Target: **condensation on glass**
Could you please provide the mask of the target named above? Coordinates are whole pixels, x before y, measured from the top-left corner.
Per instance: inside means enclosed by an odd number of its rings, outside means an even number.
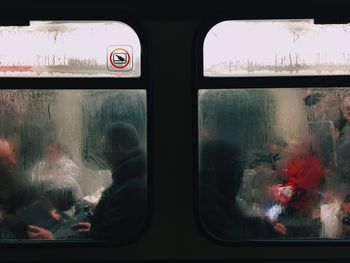
[[[29,26],[20,26],[0,27],[0,77],[116,77],[120,78],[125,77],[139,77],[141,73],[140,61],[141,51],[139,38],[133,29],[125,23],[113,21],[31,21]]]
[[[99,202],[104,190],[111,186],[113,181],[111,175],[114,168],[108,163],[102,146],[106,130],[113,123],[125,123],[134,126],[139,137],[139,147],[143,152],[147,152],[146,90],[0,90],[0,242],[18,241],[20,239],[30,239],[26,233],[29,224],[37,224],[43,227],[47,227],[54,235],[54,240],[95,240],[90,236],[80,236],[70,227],[74,224],[83,221],[89,221],[94,215],[96,206]],[[128,199],[116,200],[115,205],[118,210],[118,202],[128,202]],[[120,211],[122,219],[128,211],[124,209]],[[140,207],[145,207],[146,198],[139,203]],[[108,220],[115,220],[118,225],[118,220],[114,218],[105,218],[107,224]],[[124,184],[126,179],[121,177],[119,184]],[[137,207],[134,202],[131,206]],[[48,210],[52,216],[47,215]]]
[[[204,76],[209,77],[246,76],[284,76],[307,75],[345,75],[350,73],[350,29],[349,24],[325,25],[315,25],[312,19],[304,20],[276,20],[226,21],[216,24],[207,34],[204,42],[203,53],[204,62],[203,66]]]
[[[274,89],[234,89],[200,90],[198,99],[199,115],[198,123],[199,145],[199,209],[201,222],[204,229],[217,239],[226,241],[271,239],[275,240],[326,239],[347,239],[350,235],[350,170],[349,162],[350,154],[350,88],[276,88]]]

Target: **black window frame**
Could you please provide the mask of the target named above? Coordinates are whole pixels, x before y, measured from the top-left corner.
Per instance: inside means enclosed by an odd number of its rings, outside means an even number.
[[[204,56],[203,52],[204,42],[207,35],[212,28],[219,23],[227,21],[235,21],[254,20],[258,21],[284,19],[282,20],[303,19],[314,19],[314,24],[345,24],[350,20],[350,16],[342,12],[338,17],[331,13],[320,12],[310,9],[296,10],[292,8],[283,12],[276,16],[273,9],[263,14],[256,9],[248,10],[244,10],[245,12],[237,13],[233,10],[227,10],[222,14],[207,17],[198,28],[193,47],[195,51],[194,60],[193,97],[193,118],[194,122],[193,127],[193,158],[194,162],[193,169],[194,179],[193,188],[194,214],[197,225],[204,236],[215,244],[225,247],[283,247],[294,246],[299,247],[304,246],[313,247],[311,246],[326,247],[333,246],[338,247],[350,244],[350,238],[346,239],[331,239],[327,238],[313,239],[266,239],[252,240],[246,239],[229,241],[219,240],[206,230],[202,223],[199,208],[199,148],[199,115],[198,94],[200,90],[205,89],[213,90],[224,89],[239,89],[294,88],[350,88],[350,74],[346,75],[280,76],[240,76],[208,77],[204,76]]]
[[[83,21],[89,22],[112,21],[124,23],[134,30],[138,37],[140,42],[140,69],[141,73],[139,77],[124,77],[120,78],[110,77],[20,77],[0,77],[0,85],[1,89],[11,90],[24,89],[42,89],[67,90],[71,89],[90,90],[102,89],[119,90],[145,90],[146,94],[146,115],[147,169],[147,197],[148,209],[146,222],[136,239],[122,243],[111,241],[79,240],[12,240],[0,241],[0,246],[4,248],[36,248],[40,249],[45,248],[98,248],[103,247],[107,248],[128,246],[137,242],[145,233],[150,225],[153,212],[153,165],[154,161],[153,144],[153,106],[153,100],[152,83],[150,82],[148,66],[148,56],[149,50],[147,37],[142,27],[135,16],[127,12],[121,12],[116,14],[114,9],[102,8],[93,9],[89,8],[61,8],[56,12],[52,12],[52,9],[45,7],[40,9],[36,8],[31,8],[27,9],[23,7],[19,9],[7,8],[2,9],[4,13],[0,21],[0,26],[28,26],[30,21]]]

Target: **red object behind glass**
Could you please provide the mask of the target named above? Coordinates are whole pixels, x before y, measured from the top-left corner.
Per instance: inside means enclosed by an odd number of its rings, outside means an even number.
[[[280,174],[284,177],[286,182],[283,184],[273,186],[268,190],[277,203],[283,206],[287,205],[304,213],[309,208],[308,204],[315,195],[317,195],[323,174],[323,167],[319,159],[309,153],[301,143],[294,143],[291,148],[291,151],[287,159],[286,165],[280,169]]]

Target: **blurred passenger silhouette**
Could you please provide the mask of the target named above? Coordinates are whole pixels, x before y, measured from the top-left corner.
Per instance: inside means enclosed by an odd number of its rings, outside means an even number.
[[[206,231],[217,239],[227,241],[233,241],[243,239],[255,239],[271,237],[276,234],[272,226],[268,223],[257,217],[246,217],[237,205],[236,196],[240,187],[245,165],[245,157],[241,150],[226,141],[222,140],[211,139],[203,141],[200,146],[200,166],[199,205],[199,213],[202,224]]]

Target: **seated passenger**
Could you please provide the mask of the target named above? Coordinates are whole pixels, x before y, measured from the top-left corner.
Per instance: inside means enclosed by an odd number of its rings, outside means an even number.
[[[78,238],[78,235],[70,230],[72,229],[66,225],[76,223],[76,219],[86,220],[92,205],[82,200],[83,194],[80,186],[81,170],[78,164],[70,156],[65,148],[60,143],[49,143],[44,149],[41,160],[36,164],[34,166],[31,175],[32,184],[44,183],[46,186],[46,190],[45,195],[50,202],[51,206],[50,208],[53,214],[62,227],[60,229],[56,229],[53,233],[56,239]],[[31,238],[33,238],[37,236],[30,232],[28,233]],[[80,207],[84,207],[88,210],[84,212]],[[36,234],[34,227],[30,227]]]
[[[267,214],[274,224],[279,218],[279,214],[282,214],[281,219],[292,226],[294,231],[289,231],[290,235],[301,236],[318,236],[319,232],[312,217],[312,211],[318,206],[319,200],[319,189],[323,175],[323,166],[317,157],[311,154],[300,140],[293,140],[290,145],[290,148],[284,159],[284,163],[280,168],[279,172],[284,180],[283,184],[278,184],[273,186],[269,189],[271,196],[276,203],[277,204],[271,207]],[[294,223],[298,221],[298,225]],[[315,229],[310,228],[315,227]]]
[[[102,196],[95,210],[90,222],[82,222],[74,226],[78,231],[87,232],[91,232],[91,236],[96,239],[107,239],[119,243],[127,242],[137,237],[146,222],[147,212],[147,185],[146,181],[147,169],[147,162],[145,153],[141,149],[139,145],[139,137],[134,126],[127,123],[117,122],[108,127],[103,142],[104,152],[107,162],[111,169],[113,182],[102,194]]]
[[[13,196],[17,196],[17,193],[23,191],[23,183],[18,177],[16,173],[16,160],[12,149],[8,141],[4,139],[0,139],[0,208],[0,238],[24,238],[25,236],[26,226],[20,222],[20,220],[14,216],[14,212],[18,206],[18,203],[22,200],[15,200]]]
[[[133,240],[140,232],[145,224],[147,215],[147,186],[146,182],[147,166],[147,162],[145,154],[139,145],[139,138],[135,127],[129,124],[120,122],[110,125],[106,132],[103,143],[105,156],[108,163],[113,172],[112,176],[113,182],[103,193],[89,222],[81,222],[72,226],[77,231],[97,240],[109,240],[118,243],[124,243]],[[36,233],[42,238],[51,239],[55,237],[49,234],[43,229],[35,229]]]
[[[272,237],[275,233],[271,225],[257,217],[248,217],[243,215],[236,202],[236,196],[240,187],[244,169],[245,161],[241,151],[226,141],[220,140],[205,140],[201,143],[200,158],[200,171],[199,200],[199,214],[204,228],[212,235],[219,240],[232,241],[242,239],[254,239]]]
[[[32,239],[77,239],[86,238],[78,233],[72,229],[71,225],[75,223],[79,222],[83,220],[87,220],[92,214],[92,208],[90,203],[83,201],[76,201],[72,189],[68,188],[49,188],[45,193],[44,197],[46,198],[44,204],[47,208],[51,216],[56,222],[52,223],[53,226],[50,229],[50,231],[46,230],[35,225],[29,225],[27,235]],[[47,221],[53,221],[51,218]]]
[[[74,197],[77,200],[81,199],[83,195],[80,185],[81,170],[77,163],[70,157],[67,150],[59,143],[51,143],[46,146],[43,153],[43,157],[34,167],[32,171],[31,178],[33,182],[47,182],[51,184],[55,188],[69,188],[73,190]]]
[[[65,210],[71,206],[70,198],[68,193],[59,189],[55,189],[43,183],[31,184],[24,176],[17,173],[17,163],[11,145],[4,139],[0,139],[0,239],[18,239],[33,238],[34,235],[37,238],[43,238],[36,235],[36,226],[29,225],[28,216],[31,222],[42,222],[46,220],[51,221],[64,221],[63,215],[58,213],[61,209]],[[43,214],[35,214],[38,210],[34,210],[28,214],[28,207],[41,202],[41,212],[44,211]],[[81,212],[78,219],[83,219]],[[45,218],[39,218],[43,215],[47,214]]]
[[[23,177],[17,174],[17,163],[11,145],[4,139],[0,139],[0,205],[1,207],[0,212],[1,216],[0,221],[0,238],[12,239],[15,238],[17,239],[28,238],[28,226],[18,214],[19,210],[35,200],[36,200],[44,197],[45,187],[41,185],[33,186]],[[47,210],[48,214],[51,211]]]
[[[283,149],[285,143],[282,140],[277,142],[269,142],[263,150],[255,149],[247,152],[247,160],[241,187],[237,197],[237,201],[246,215],[260,216],[266,208],[270,206],[267,189],[276,184],[280,183],[280,179],[277,174],[276,170],[281,160],[280,154]]]

